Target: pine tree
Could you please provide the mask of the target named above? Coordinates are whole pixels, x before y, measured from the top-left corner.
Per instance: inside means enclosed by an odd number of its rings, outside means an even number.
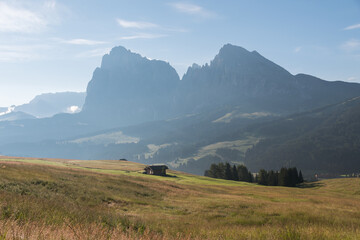
[[[295,167],[291,168],[288,169],[290,177],[290,184],[288,184],[292,187],[296,186],[297,185],[299,180],[297,168]]]
[[[232,168],[231,167],[229,163],[228,162],[224,165],[226,166],[225,169],[225,179],[229,180],[233,180]]]
[[[287,168],[282,167],[279,173],[278,184],[280,186],[288,186],[290,185],[289,172]]]
[[[233,165],[232,172],[233,180],[238,181],[239,181],[239,177],[238,172],[236,165]]]
[[[299,172],[299,179],[298,183],[303,183],[304,181],[303,176],[301,170]]]
[[[247,169],[244,165],[240,165],[239,167],[238,165],[237,171],[238,169],[238,173],[239,181],[244,181],[249,182],[248,170]]]
[[[251,172],[249,170],[248,173],[248,178],[247,182],[254,182],[254,178]]]
[[[267,170],[261,169],[259,172],[259,176],[258,183],[262,185],[268,185],[268,175],[266,171]]]
[[[224,179],[226,179],[225,175],[225,171],[226,167],[224,163],[222,163],[222,162],[218,164],[218,173],[217,178]]]
[[[269,186],[277,186],[277,178],[276,173],[272,170],[268,172],[268,181],[267,181]]]
[[[209,177],[216,178],[220,178],[218,177],[222,174],[220,174],[220,170],[218,165],[214,163],[215,164],[211,164],[210,168],[207,173]]]

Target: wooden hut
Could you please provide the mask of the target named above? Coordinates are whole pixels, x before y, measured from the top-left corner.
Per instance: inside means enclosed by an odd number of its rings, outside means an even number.
[[[149,166],[148,166],[144,168],[145,172],[144,173],[152,175],[166,176],[166,169],[167,169],[169,168],[165,165],[151,165]]]

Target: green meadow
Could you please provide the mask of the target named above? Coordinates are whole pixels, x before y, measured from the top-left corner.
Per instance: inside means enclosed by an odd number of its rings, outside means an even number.
[[[79,160],[20,158],[0,157],[0,239],[360,239],[360,178],[355,178],[326,180],[313,183],[307,183],[298,188],[260,186],[255,184],[208,178],[169,170],[167,177],[152,176],[141,174],[144,165],[126,161],[85,161]]]

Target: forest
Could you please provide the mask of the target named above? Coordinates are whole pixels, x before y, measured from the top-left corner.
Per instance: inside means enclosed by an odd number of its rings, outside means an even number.
[[[215,163],[210,166],[210,169],[205,171],[204,175],[208,177],[237,181],[252,182],[267,186],[278,186],[295,187],[304,182],[303,176],[301,170],[299,172],[296,167],[289,168],[283,167],[279,171],[269,170],[269,171],[262,169],[256,174],[252,174],[245,165],[232,165],[229,163],[221,163],[215,164]]]

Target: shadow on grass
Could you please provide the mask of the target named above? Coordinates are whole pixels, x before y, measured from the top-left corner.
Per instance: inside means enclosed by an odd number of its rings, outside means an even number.
[[[177,178],[179,176],[173,175],[165,174],[167,175],[163,176],[164,177]]]
[[[307,183],[303,183],[298,186],[300,188],[313,188],[320,187],[324,186],[324,183],[318,182],[305,182]]]
[[[150,174],[145,173],[147,172],[142,172],[142,174],[153,176],[167,177],[171,178],[175,178],[179,177],[175,175],[170,175],[168,174],[164,175]]]

